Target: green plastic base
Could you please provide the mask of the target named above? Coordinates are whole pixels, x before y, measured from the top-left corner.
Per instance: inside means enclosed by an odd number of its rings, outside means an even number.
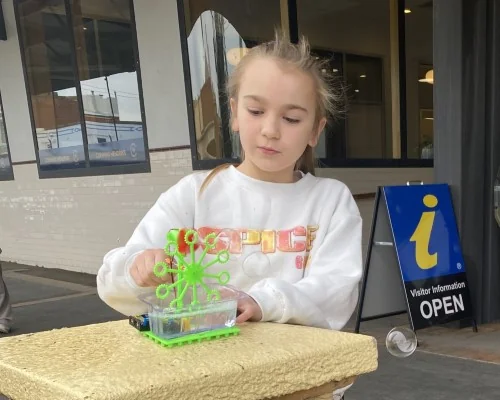
[[[226,337],[238,335],[241,329],[237,327],[230,327],[221,329],[192,334],[171,339],[163,339],[156,336],[151,331],[147,331],[142,333],[144,336],[165,347],[171,347],[180,346],[188,344],[195,343],[207,340],[211,340]]]

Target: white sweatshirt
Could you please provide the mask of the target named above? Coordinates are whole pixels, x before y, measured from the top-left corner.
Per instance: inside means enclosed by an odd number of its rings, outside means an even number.
[[[208,172],[194,173],[185,177],[161,195],[136,228],[127,244],[106,254],[97,277],[98,293],[102,300],[117,311],[126,315],[146,314],[148,308],[136,296],[156,288],[138,288],[128,272],[137,254],[146,249],[165,247],[166,232],[174,228],[196,228],[201,234],[223,230],[230,239],[223,242],[231,254],[229,262],[223,265],[216,264],[210,268],[210,273],[227,270],[231,276],[229,284],[251,295],[261,307],[264,321],[305,325],[338,330],[342,329],[354,311],[358,297],[358,285],[362,272],[362,258],[361,247],[362,221],[356,204],[348,188],[337,180],[305,174],[296,183],[282,184],[259,181],[245,175],[232,166],[218,173],[200,196],[200,188]]]

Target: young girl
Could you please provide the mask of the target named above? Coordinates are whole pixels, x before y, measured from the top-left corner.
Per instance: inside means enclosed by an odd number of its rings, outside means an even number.
[[[308,45],[303,38],[298,46],[278,37],[274,41],[255,47],[239,62],[227,85],[232,115],[231,128],[239,135],[244,154],[242,163],[238,167],[225,165],[210,172],[194,173],[184,178],[160,196],[156,203],[139,224],[127,244],[108,253],[97,277],[98,293],[104,302],[125,315],[145,314],[147,307],[137,298],[141,293],[152,291],[163,281],[153,274],[154,264],[165,259],[164,251],[166,232],[173,228],[195,228],[201,233],[226,231],[227,248],[231,255],[229,263],[211,267],[211,274],[227,269],[231,277],[230,284],[248,295],[242,298],[238,305],[240,314],[236,322],[255,321],[300,324],[321,328],[341,330],[355,309],[362,270],[361,235],[362,221],[357,206],[348,188],[338,180],[314,177],[313,151],[325,126],[329,112],[335,114],[337,96],[328,84],[322,68],[310,54]]]

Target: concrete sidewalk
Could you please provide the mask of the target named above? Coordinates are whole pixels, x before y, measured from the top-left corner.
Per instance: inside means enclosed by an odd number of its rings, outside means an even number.
[[[487,400],[500,399],[500,324],[480,326],[478,334],[469,329],[434,328],[418,332],[420,346],[413,356],[401,359],[390,356],[385,348],[385,337],[393,326],[407,326],[407,316],[403,316],[367,322],[361,325],[361,332],[376,337],[379,343],[380,360],[378,372],[360,378],[346,395],[346,400],[382,400],[424,399],[424,396],[434,400],[443,399],[463,400],[482,399]],[[4,277],[10,292],[14,310],[14,326],[11,336],[53,329],[98,323],[126,318],[104,304],[97,295],[95,276],[59,270],[41,268],[3,262]],[[350,323],[346,330],[351,330],[354,324]]]
[[[82,274],[66,271],[41,268],[2,262],[3,275],[9,291],[13,308],[14,324],[10,335],[16,335],[66,327],[70,327],[102,322],[124,318],[124,316],[116,312],[104,304],[97,295],[95,276],[87,274]]]
[[[477,327],[479,332],[475,333],[472,328],[465,328],[461,329],[439,326],[417,331],[418,340],[419,344],[418,351],[422,353],[431,353],[445,356],[492,363],[500,365],[500,323],[493,323]],[[388,333],[393,327],[409,327],[408,318],[406,314],[400,316],[365,322],[360,325],[360,333],[365,333],[375,337],[380,345],[385,345],[385,340]],[[346,328],[347,331],[354,331],[354,321],[352,321]]]

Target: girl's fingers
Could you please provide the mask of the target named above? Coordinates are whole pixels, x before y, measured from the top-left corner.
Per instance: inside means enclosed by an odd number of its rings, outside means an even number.
[[[131,270],[131,274],[135,282],[141,287],[154,287],[164,283],[172,282],[171,273],[167,272],[160,277],[156,276],[155,272],[155,265],[161,262],[166,263],[168,269],[172,268],[170,262],[166,261],[166,257],[163,249],[156,249],[152,250],[146,250],[138,256]]]
[[[242,323],[248,321],[252,316],[252,309],[250,308],[242,308],[240,309],[241,313],[236,319],[236,323]]]
[[[148,276],[143,267],[144,264],[140,263],[136,263],[134,267],[135,268],[136,282],[140,287],[145,287],[149,286],[148,280],[149,282]]]
[[[155,255],[155,264],[160,262],[164,263],[167,267],[169,269],[173,269],[168,259],[165,255],[163,251],[159,252]],[[172,283],[171,274],[170,272],[166,272],[163,276],[159,277],[155,276],[155,281],[159,284],[168,283]]]
[[[142,276],[146,283],[146,286],[154,286],[155,283],[153,278],[155,277],[154,273],[153,272],[153,268],[149,266],[151,266],[153,261],[152,259],[148,257],[148,259],[146,259],[144,264],[142,268],[141,269]]]
[[[129,270],[130,275],[138,286],[142,286],[142,283],[140,279],[140,275],[138,269],[137,263],[134,263],[131,267],[130,272]]]

